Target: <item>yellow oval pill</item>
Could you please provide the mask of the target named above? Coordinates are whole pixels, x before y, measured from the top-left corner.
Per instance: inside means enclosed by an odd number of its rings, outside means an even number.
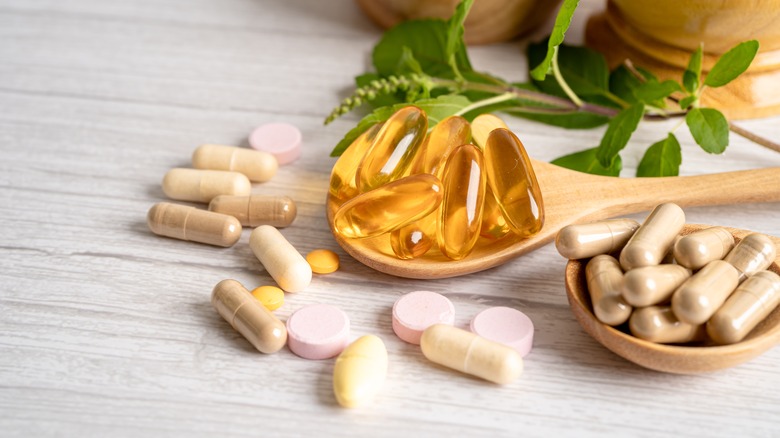
[[[273,311],[281,307],[284,303],[284,293],[280,288],[273,286],[261,286],[252,290],[251,294],[256,299],[266,308],[270,311]]]
[[[336,271],[339,267],[339,257],[335,252],[325,249],[317,249],[319,250],[314,250],[307,254],[306,259],[314,273],[321,274],[328,274]]]

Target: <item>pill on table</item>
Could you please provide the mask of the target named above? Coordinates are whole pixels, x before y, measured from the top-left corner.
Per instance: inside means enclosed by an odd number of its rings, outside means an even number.
[[[339,257],[335,252],[325,249],[319,249],[309,252],[306,256],[306,260],[309,264],[313,272],[319,274],[328,274],[336,271],[339,267]]]
[[[644,222],[634,233],[620,253],[620,263],[625,271],[638,267],[655,265],[659,264],[668,252],[685,223],[685,216],[683,210],[675,204],[671,203],[657,205]]]
[[[692,325],[698,325],[703,324],[711,317],[733,292],[739,283],[739,272],[730,264],[722,260],[713,260],[683,283],[673,294],[671,304],[672,309],[677,319]]]
[[[619,325],[627,321],[631,314],[632,308],[623,298],[621,292],[623,273],[618,262],[614,257],[607,255],[598,255],[590,260],[586,266],[586,279],[594,313],[598,320],[608,325],[614,326]]]
[[[471,130],[473,139],[475,144],[484,150],[490,133],[497,128],[509,129],[503,120],[492,114],[481,114],[474,119],[471,124]]]
[[[260,126],[253,130],[249,137],[249,143],[251,147],[259,151],[269,153],[275,157],[279,165],[284,165],[292,162],[300,157],[301,151],[302,136],[300,130],[293,125],[286,123],[280,123],[268,123]]]
[[[570,225],[561,229],[557,235],[555,242],[556,248],[561,255],[571,260],[588,258],[603,254],[609,254],[622,249],[640,225],[637,221],[630,219],[613,219],[593,223]]]
[[[251,184],[248,178],[241,173],[229,171],[176,168],[167,172],[162,181],[162,188],[165,195],[172,199],[187,201],[207,203],[219,195],[229,195],[248,196],[251,191]]]
[[[283,290],[289,292],[298,292],[303,290],[311,283],[312,271],[310,266],[300,253],[292,246],[276,228],[263,224],[252,231],[249,242],[251,250],[272,277]]]
[[[758,271],[742,283],[707,323],[707,332],[714,341],[721,344],[732,344],[742,340],[780,304],[780,276],[771,271]]]
[[[271,312],[255,299],[245,287],[235,280],[223,280],[213,288],[211,301],[213,306],[222,317],[236,330],[240,333],[259,351],[263,353],[273,353],[281,349],[287,341],[287,331],[284,324],[274,316]]]
[[[677,319],[669,306],[650,306],[636,309],[633,313],[629,321],[629,328],[633,336],[647,341],[659,343],[682,343],[703,340],[705,333],[703,325],[694,325],[683,322]]]
[[[422,173],[427,173],[441,178],[442,172],[445,164],[451,152],[460,146],[469,143],[471,136],[471,130],[468,122],[463,118],[459,116],[451,116],[442,120],[434,126],[426,137],[418,152],[417,152],[411,165],[411,174]]]
[[[193,241],[218,246],[229,247],[235,244],[241,236],[242,228],[238,220],[231,216],[199,209],[184,205],[162,202],[151,207],[147,216],[147,223],[151,231],[155,234],[187,241]]]
[[[238,219],[243,226],[255,227],[262,225],[269,225],[279,228],[289,226],[297,216],[297,207],[293,200],[286,196],[273,196],[261,195],[241,196],[219,195],[209,203],[209,210],[230,215]]]
[[[277,172],[278,164],[276,159],[269,153],[239,147],[220,145],[207,144],[199,146],[192,154],[192,164],[195,169],[215,170],[234,171],[244,174],[250,181],[263,182],[270,180]]]
[[[372,335],[366,335],[359,338],[344,349],[336,360],[333,375],[333,387],[335,398],[341,406],[349,408],[358,407],[366,404],[372,400],[375,395],[381,388],[386,378],[388,362],[388,355],[385,345],[379,337]]]
[[[352,143],[341,155],[332,168],[329,186],[329,191],[330,195],[343,202],[359,194],[357,188],[356,179],[357,169],[368,151],[375,141],[376,137],[382,126],[382,123],[377,123],[364,132],[357,138]]]
[[[674,245],[673,250],[674,259],[681,265],[689,269],[698,270],[711,261],[723,259],[734,246],[735,241],[733,235],[723,227],[711,227],[679,238]]]
[[[280,288],[273,286],[260,286],[251,291],[252,296],[270,311],[276,310],[284,304],[284,293]]]
[[[427,291],[416,291],[404,295],[395,302],[392,309],[392,328],[396,335],[404,341],[413,344],[420,344],[420,339],[424,330],[433,324],[453,324],[455,312],[453,304],[449,299],[438,293]]]
[[[499,384],[507,384],[513,382],[523,373],[523,360],[519,353],[512,348],[484,338],[475,334],[446,324],[436,324],[427,328],[423,333],[420,343],[422,351],[425,357],[435,363]]]
[[[624,275],[621,290],[622,296],[627,303],[635,307],[644,307],[661,303],[668,301],[677,288],[691,276],[691,271],[683,266],[668,264],[642,267],[628,271]]]
[[[724,259],[735,267],[740,273],[740,282],[754,273],[766,269],[774,261],[777,256],[777,250],[771,238],[763,234],[757,233],[751,233],[743,238],[728,254]]]
[[[288,345],[291,351],[302,358],[315,360],[331,358],[340,354],[349,343],[350,323],[346,314],[337,307],[326,304],[312,304],[299,309],[292,314],[287,321]]]
[[[494,341],[512,348],[524,357],[531,351],[533,342],[534,328],[532,321],[527,315],[515,309],[507,307],[494,307],[483,310],[470,321],[470,330],[474,333],[489,340]]]

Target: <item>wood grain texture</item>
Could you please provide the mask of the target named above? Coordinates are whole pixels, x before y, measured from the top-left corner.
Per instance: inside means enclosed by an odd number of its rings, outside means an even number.
[[[351,78],[365,70],[370,49],[380,33],[351,1],[173,0],[4,0],[0,8],[0,285],[0,436],[261,436],[534,435],[732,435],[771,436],[780,428],[779,348],[736,368],[705,376],[675,376],[647,371],[609,352],[580,329],[566,301],[563,276],[565,263],[550,244],[501,267],[455,279],[425,281],[397,278],[374,271],[344,254],[328,231],[325,208],[331,149],[358,117],[352,115],[324,129],[321,121],[352,85]],[[233,248],[222,249],[155,236],[145,227],[148,207],[165,199],[159,184],[168,169],[188,165],[192,151],[202,143],[243,145],[251,128],[270,120],[298,124],[304,135],[303,158],[280,170],[271,182],[253,185],[253,194],[289,195],[298,205],[298,218],[281,232],[304,254],[315,248],[331,248],[342,257],[342,270],[327,276],[316,276],[307,291],[291,295],[276,314],[283,320],[302,305],[325,302],[338,306],[351,317],[353,337],[374,333],[385,341],[390,358],[387,383],[371,407],[347,412],[337,407],[331,388],[332,361],[305,361],[285,349],[274,355],[260,355],[216,313],[208,301],[212,287],[227,277],[251,287],[272,282],[248,246],[249,229]],[[422,288],[443,293],[456,304],[456,324],[464,328],[472,316],[489,306],[506,305],[525,311],[536,325],[536,341],[519,382],[500,388],[429,363],[416,347],[401,342],[392,334],[390,308],[401,294]],[[780,166],[778,155],[733,135],[725,156],[710,156],[699,150],[685,130],[680,129],[684,176]],[[507,123],[522,139],[532,157],[543,161],[597,144],[603,130],[566,131],[512,118]],[[780,203],[686,208],[689,222],[716,223],[780,236]],[[471,50],[474,66],[518,81],[525,77],[524,41]],[[645,148],[665,135],[678,121],[643,124],[623,154],[625,177],[633,174]],[[740,122],[741,126],[771,138],[780,135],[779,118]],[[570,36],[580,39],[587,12],[604,8],[600,1],[584,2]]]

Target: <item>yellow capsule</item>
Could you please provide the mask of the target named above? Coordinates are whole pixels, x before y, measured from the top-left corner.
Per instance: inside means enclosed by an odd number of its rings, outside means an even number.
[[[541,192],[533,168],[521,142],[513,133],[506,129],[499,128],[493,130],[489,135],[484,152],[488,184],[495,195],[502,213],[511,229],[520,236],[525,237],[538,233],[542,228],[544,221],[544,210]]]
[[[419,174],[406,177],[357,196],[344,204],[338,209],[333,220],[335,230],[344,237],[351,238],[363,238],[375,236],[392,231],[428,215],[439,207],[442,197],[441,181],[434,176],[426,174]]]
[[[474,143],[482,149],[484,150],[490,133],[495,129],[501,128],[505,129],[509,129],[503,120],[492,114],[483,114],[476,117],[471,124],[471,130]]]
[[[502,214],[495,196],[488,186],[486,189],[481,230],[480,235],[488,239],[495,240],[502,238],[511,232],[510,228]]]
[[[419,257],[428,252],[433,245],[435,238],[438,213],[434,212],[416,221],[402,227],[391,232],[390,237],[391,247],[398,258],[403,259],[411,259]]]
[[[469,143],[471,135],[471,130],[468,122],[463,118],[459,116],[450,116],[436,124],[426,138],[415,158],[411,172],[412,174],[421,173],[427,173],[441,178],[443,166],[451,152],[459,146]]]
[[[251,291],[251,295],[257,300],[266,308],[271,311],[276,310],[284,304],[284,292],[280,288],[273,286],[260,286]]]
[[[165,195],[172,199],[186,201],[208,203],[217,196],[222,195],[249,196],[251,189],[251,183],[245,175],[237,172],[230,171],[175,168],[166,173],[162,182],[162,188]]]
[[[307,254],[306,259],[311,267],[313,272],[319,274],[328,274],[336,271],[339,267],[339,257],[335,252],[325,249],[319,249],[311,251]]]
[[[479,236],[481,230],[482,216],[485,196],[486,178],[483,171],[484,163],[481,151],[474,145],[468,144],[457,147],[450,155],[445,165],[442,178],[443,189],[443,196],[439,213],[437,239],[440,251],[450,259],[459,260],[467,256],[473,248]]]
[[[331,195],[343,202],[355,196],[359,193],[357,189],[356,178],[357,171],[363,159],[375,140],[383,124],[379,123],[374,125],[364,132],[356,139],[352,143],[341,155],[334,165],[331,174],[329,190]]]
[[[384,123],[371,147],[362,161],[357,171],[357,188],[361,193],[366,192],[402,177],[413,161],[426,135],[428,123],[426,113],[415,106],[407,106],[397,111]]]
[[[385,380],[387,372],[388,358],[386,347],[379,337],[371,335],[366,335],[359,338],[343,350],[336,360],[333,375],[333,390],[337,401],[341,406],[351,408],[363,405],[370,401],[381,388]]]

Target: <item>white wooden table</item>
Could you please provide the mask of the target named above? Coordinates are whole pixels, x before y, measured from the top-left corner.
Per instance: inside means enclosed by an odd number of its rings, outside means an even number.
[[[0,436],[320,436],[622,435],[663,435],[779,436],[780,428],[780,348],[733,369],[702,376],[665,375],[639,368],[604,349],[581,330],[567,306],[562,274],[565,261],[549,246],[496,269],[455,279],[428,281],[400,279],[377,273],[349,258],[335,243],[326,225],[324,205],[333,146],[358,117],[353,115],[326,128],[321,121],[350,88],[352,77],[366,70],[370,49],[381,33],[350,1],[256,0],[3,0],[0,4],[0,394]],[[155,236],[146,228],[145,215],[151,204],[164,200],[159,181],[169,168],[188,165],[192,149],[205,142],[241,145],[252,128],[268,121],[288,121],[301,127],[305,138],[303,157],[253,192],[290,195],[299,205],[298,219],[282,233],[303,253],[319,247],[338,251],[343,267],[335,274],[316,277],[307,291],[291,295],[277,314],[284,320],[298,307],[321,302],[337,305],[351,317],[353,337],[371,333],[383,337],[390,354],[388,381],[371,407],[349,411],[338,408],[331,391],[332,360],[304,361],[285,349],[274,355],[260,355],[215,312],[209,302],[211,288],[221,279],[234,278],[251,287],[272,282],[248,247],[248,229],[234,248],[222,249]],[[422,288],[444,293],[456,304],[456,325],[465,325],[479,310],[496,305],[513,306],[528,314],[536,324],[536,342],[520,381],[501,388],[430,364],[415,347],[398,340],[391,331],[390,306],[401,294]],[[700,152],[684,129],[679,131],[684,151],[683,175],[780,165],[780,156],[733,135],[726,155],[715,157]],[[544,160],[595,145],[604,130],[566,131],[512,118],[509,125],[520,135],[532,156]],[[780,203],[686,209],[690,222],[725,224],[780,236]],[[524,79],[523,42],[470,49],[476,67],[518,80]],[[643,125],[624,154],[625,176],[632,176],[645,146],[661,138],[675,122]],[[780,117],[741,123],[758,134],[779,138]],[[596,1],[586,3],[576,17],[575,41],[589,12],[604,7]]]

